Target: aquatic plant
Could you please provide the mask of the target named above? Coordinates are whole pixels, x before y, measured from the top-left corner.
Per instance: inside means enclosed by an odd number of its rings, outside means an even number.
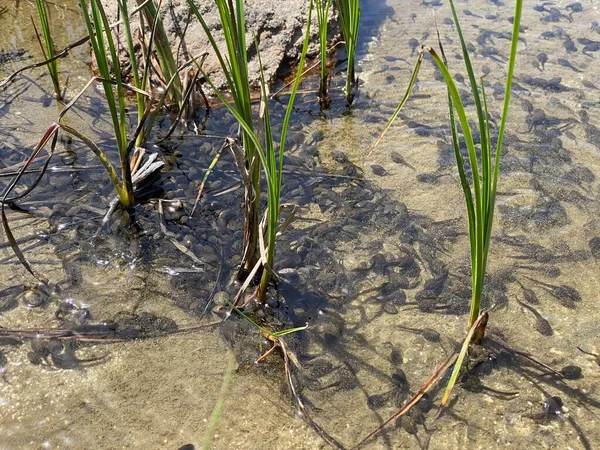
[[[429,54],[439,69],[447,86],[450,123],[453,147],[467,210],[470,245],[470,257],[472,277],[472,294],[469,321],[469,334],[462,347],[442,401],[442,407],[446,404],[450,393],[459,375],[463,361],[470,344],[481,342],[487,321],[487,313],[481,313],[481,304],[494,215],[496,191],[504,133],[509,109],[511,89],[516,59],[522,7],[522,0],[516,0],[511,47],[506,82],[504,103],[494,152],[483,77],[477,84],[474,72],[453,1],[449,0],[475,104],[479,130],[480,145],[476,147],[460,94],[448,69],[441,42],[438,34],[441,56],[432,48],[422,48],[418,58],[407,91],[371,150],[378,144],[406,103],[417,76],[425,53]],[[463,134],[472,176],[470,186],[465,162],[462,155],[459,142],[459,126]]]
[[[90,40],[99,75],[102,79],[102,84],[105,98],[108,105],[121,167],[121,176],[120,181],[114,170],[109,171],[111,179],[120,199],[121,204],[126,208],[133,206],[134,201],[131,171],[129,161],[129,148],[127,138],[127,119],[124,87],[116,48],[105,12],[99,0],[90,0],[91,20],[88,11],[88,7],[85,0],[79,1]],[[100,158],[105,166],[112,165],[102,151]],[[111,66],[114,70],[114,84],[112,83]]]
[[[347,72],[345,94],[347,104],[351,105],[354,99],[358,81],[355,74],[355,55],[358,36],[360,12],[359,4],[359,0],[336,0],[336,4],[339,16],[341,28],[347,55]]]
[[[468,215],[472,280],[471,310],[469,317],[469,334],[465,340],[442,400],[442,407],[446,404],[453,386],[459,375],[462,363],[469,345],[481,341],[487,320],[487,313],[481,313],[481,303],[494,216],[496,193],[504,133],[509,110],[512,82],[516,58],[522,8],[522,0],[516,0],[510,53],[506,81],[504,102],[494,153],[492,141],[489,117],[483,78],[480,79],[480,93],[453,0],[449,0],[474,100],[479,127],[480,145],[476,147],[459,91],[447,67],[440,41],[441,57],[431,48],[427,49],[442,74],[447,87],[453,146]],[[472,173],[471,187],[467,176],[458,138],[458,124],[464,137],[470,166]],[[478,149],[481,156],[478,162]]]
[[[58,75],[58,60],[54,58],[56,54],[49,22],[47,5],[45,0],[34,0],[40,21],[43,38],[43,44],[35,24],[32,17],[33,26],[42,51],[46,60],[53,59],[46,64],[50,75],[57,100],[62,102],[63,96]]]
[[[330,102],[330,98],[328,94],[328,83],[329,75],[327,71],[327,48],[328,22],[329,14],[331,7],[331,0],[315,0],[315,7],[317,15],[320,55],[320,65],[319,88],[318,95],[321,108],[328,108]]]
[[[158,59],[158,65],[162,74],[162,79],[164,86],[172,80],[172,85],[168,96],[179,109],[183,108],[183,85],[179,73],[178,63],[173,55],[167,34],[159,14],[159,7],[154,0],[137,0],[138,6],[142,8],[141,11],[149,24],[155,24],[154,29],[154,44]]]
[[[273,272],[273,268],[280,210],[280,202],[286,137],[295,98],[301,78],[308,46],[312,13],[312,1],[309,7],[307,26],[297,73],[290,95],[282,125],[280,140],[277,150],[275,145],[268,102],[269,95],[260,57],[258,52],[261,77],[261,99],[257,125],[253,121],[253,114],[250,98],[245,33],[244,0],[236,0],[235,7],[231,1],[217,0],[218,7],[229,56],[226,60],[221,53],[211,32],[198,9],[192,0],[188,0],[191,9],[205,30],[225,75],[233,100],[233,104],[227,100],[208,75],[202,72],[219,99],[236,119],[242,130],[242,150],[236,150],[237,144],[233,143],[231,148],[239,160],[244,159],[238,165],[246,189],[245,198],[246,223],[245,221],[243,267],[246,271],[246,287],[262,267],[261,280],[255,295],[259,300],[263,300]],[[267,193],[267,206],[264,222],[264,235],[258,220],[260,216],[260,187],[261,183],[260,170],[261,165],[265,174]]]
[[[240,171],[248,170],[248,178],[244,184],[245,194],[244,253],[242,257],[241,269],[238,275],[240,279],[247,275],[252,269],[259,257],[258,250],[258,242],[260,210],[260,165],[257,159],[255,145],[251,136],[254,132],[250,91],[250,82],[248,72],[248,62],[245,32],[244,1],[236,0],[235,5],[229,0],[216,0],[224,37],[227,49],[227,59],[221,52],[211,31],[200,12],[192,0],[188,0],[189,7],[203,28],[217,57],[222,70],[225,76],[227,87],[234,101],[236,111],[242,119],[242,143],[245,168],[240,167]],[[220,91],[215,88],[215,92]]]

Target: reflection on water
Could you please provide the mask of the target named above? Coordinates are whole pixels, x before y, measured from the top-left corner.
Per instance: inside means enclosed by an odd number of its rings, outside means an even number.
[[[117,213],[105,227],[100,220],[113,193],[99,164],[78,142],[62,138],[50,172],[9,218],[31,263],[52,280],[51,287],[37,286],[20,267],[7,244],[2,244],[0,319],[1,327],[55,330],[44,335],[23,329],[0,333],[0,420],[4,431],[0,444],[8,448],[177,448],[188,443],[201,447],[214,405],[222,400],[224,412],[212,441],[214,448],[321,448],[323,440],[295,414],[286,390],[283,365],[277,355],[258,365],[253,362],[271,346],[245,322],[232,317],[221,325],[211,309],[236,294],[232,279],[242,251],[241,191],[233,189],[238,179],[234,161],[224,155],[211,176],[199,212],[190,218],[191,203],[220,140],[181,134],[156,147],[167,164],[157,185],[165,202],[161,218],[154,199],[136,207],[135,220]],[[345,113],[340,91],[325,118],[319,118],[317,101],[310,93],[302,98],[292,124],[283,202],[301,206],[298,214],[279,242],[276,270],[281,277],[268,302],[274,314],[256,318],[276,328],[309,324],[308,330],[288,337],[297,388],[312,417],[337,440],[350,448],[397,410],[418,389],[463,336],[470,300],[470,276],[465,216],[449,134],[444,88],[432,64],[425,64],[412,99],[379,147],[369,156],[366,152],[403,94],[420,44],[435,45],[433,9],[461,96],[469,98],[453,21],[445,1],[414,4],[396,0],[363,8],[362,43],[359,49],[361,92],[357,104]],[[434,421],[439,392],[434,389],[405,418],[368,444],[373,448],[497,448],[520,445],[529,448],[591,448],[600,437],[596,428],[598,368],[594,357],[600,352],[595,301],[600,235],[598,216],[599,76],[594,67],[600,40],[591,2],[556,4],[545,3],[525,5],[511,114],[502,157],[497,213],[484,304],[491,311],[486,350],[442,417]],[[47,94],[50,82],[42,69],[17,81],[1,95],[2,171],[21,162],[57,113]],[[458,7],[477,73],[486,79],[493,122],[499,119],[512,10],[510,2],[461,2]],[[12,37],[2,43],[3,72],[13,70],[40,54],[25,36],[29,4],[1,15]],[[91,94],[71,119],[110,146],[102,103]],[[206,135],[225,134],[235,123],[221,108],[214,108],[206,125]],[[234,352],[239,367],[230,390],[219,395],[229,352]],[[74,24],[74,10],[57,7],[57,20]],[[82,29],[67,27],[66,42],[78,37]],[[564,378],[533,362],[531,357],[558,369]],[[69,71],[87,77],[86,73],[76,63]],[[282,116],[286,98],[272,108]],[[170,127],[166,117],[157,134]]]

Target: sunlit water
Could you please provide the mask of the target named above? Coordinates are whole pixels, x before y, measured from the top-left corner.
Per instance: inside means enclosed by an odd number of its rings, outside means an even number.
[[[221,140],[184,134],[150,147],[168,162],[157,184],[162,199],[183,201],[183,208],[165,202],[165,236],[154,200],[137,207],[135,227],[117,213],[105,227],[100,221],[113,192],[95,157],[78,142],[62,138],[48,172],[34,192],[18,204],[29,213],[8,212],[11,225],[33,267],[50,279],[52,287],[35,290],[37,282],[23,270],[7,244],[2,244],[0,326],[63,328],[110,321],[124,341],[101,345],[86,343],[44,356],[35,339],[0,338],[0,366],[5,367],[0,385],[0,448],[178,448],[187,443],[216,448],[323,448],[327,445],[297,413],[287,391],[283,365],[277,352],[261,365],[252,363],[271,346],[241,319],[218,324],[208,300],[230,298],[237,290],[232,281],[241,252],[241,190],[212,196],[239,179],[232,159],[224,155],[211,177],[198,214],[188,217],[197,188]],[[304,95],[293,120],[284,201],[302,206],[279,243],[276,269],[283,279],[269,301],[274,318],[288,327],[309,324],[308,330],[288,338],[298,389],[313,419],[345,447],[351,448],[414,394],[464,335],[470,291],[465,211],[450,141],[445,90],[430,61],[424,63],[413,97],[381,144],[369,154],[369,149],[405,91],[420,44],[436,46],[434,11],[452,74],[466,75],[447,3],[390,1],[389,6],[364,4],[359,62],[361,85],[358,103],[346,114],[340,92],[335,90],[332,110],[321,119],[312,93]],[[541,6],[526,2],[511,109],[503,155],[485,306],[491,308],[487,347],[496,359],[479,367],[478,375],[487,390],[476,393],[457,387],[449,410],[435,421],[439,390],[433,390],[433,408],[427,414],[427,429],[418,426],[418,439],[393,424],[366,448],[593,448],[598,444],[599,368],[593,357],[578,350],[600,353],[596,300],[600,235],[598,187],[600,138],[598,51],[597,5],[583,0],[580,8],[567,1]],[[25,158],[60,111],[49,96],[50,81],[41,68],[17,79],[1,96],[2,172]],[[511,2],[456,2],[465,37],[474,46],[473,61],[478,75],[484,76],[492,118],[499,120],[512,14]],[[41,55],[27,24],[34,9],[23,2],[16,13],[12,7],[0,17],[4,31],[0,51],[25,50],[36,61]],[[92,90],[69,119],[107,148],[111,145],[107,112]],[[533,363],[500,350],[498,343],[530,354],[551,367],[580,366],[583,378],[561,381]],[[60,64],[71,75],[70,93],[82,87],[89,75],[85,47]],[[76,3],[70,10],[57,7],[55,20],[68,29],[59,46],[81,36]],[[206,134],[227,135],[235,123],[219,108],[214,108],[206,124]],[[561,415],[540,415],[549,396],[559,396],[564,405]],[[221,389],[231,353],[239,366],[227,391]],[[30,61],[18,58],[2,65],[4,75]],[[210,421],[217,403],[224,402],[220,420]],[[178,335],[172,331],[205,324],[205,328]],[[169,126],[167,117],[157,128],[159,136]],[[274,102],[273,111],[281,115],[284,106]],[[341,73],[334,80],[334,89],[343,84]],[[457,75],[461,92],[469,89]]]

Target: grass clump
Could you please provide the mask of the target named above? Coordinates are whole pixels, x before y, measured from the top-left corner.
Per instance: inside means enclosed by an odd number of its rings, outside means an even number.
[[[481,313],[481,304],[494,217],[496,194],[503,140],[509,109],[512,83],[516,59],[523,0],[516,0],[509,61],[506,79],[504,103],[494,151],[484,84],[483,78],[477,83],[457,15],[453,0],[449,0],[464,59],[475,104],[480,138],[479,149],[475,145],[465,110],[458,90],[443,58],[443,48],[441,57],[432,49],[427,49],[442,74],[448,90],[448,99],[453,145],[468,215],[472,280],[472,294],[469,327],[474,336],[466,339],[454,369],[442,401],[442,407],[446,404],[452,388],[458,377],[465,354],[465,350],[471,343],[480,344],[487,319],[487,313]],[[471,189],[460,149],[458,137],[458,124],[464,137],[472,174]],[[479,162],[477,156],[478,150],[482,153]]]
[[[234,5],[232,1],[217,0],[217,4],[227,48],[228,58],[221,54],[214,37],[197,7],[192,0],[188,0],[191,9],[204,29],[219,61],[233,100],[232,104],[215,85],[209,76],[204,73],[205,77],[217,96],[239,123],[242,133],[241,143],[244,150],[236,151],[237,143],[231,146],[237,158],[243,161],[238,164],[246,189],[245,198],[246,219],[244,238],[244,253],[242,266],[246,271],[246,285],[262,269],[261,279],[255,297],[262,301],[273,273],[273,267],[280,212],[280,201],[283,176],[283,167],[286,137],[295,98],[301,78],[309,41],[312,12],[312,1],[309,8],[307,27],[297,72],[291,92],[283,121],[279,144],[275,144],[268,102],[269,94],[259,54],[258,54],[261,77],[261,99],[256,124],[254,121],[250,95],[245,33],[244,4],[243,0],[236,0]],[[263,170],[267,193],[267,206],[264,216],[263,225],[259,225],[260,207],[261,165]],[[258,41],[254,47],[259,48]]]
[[[336,0],[336,6],[338,11],[343,38],[347,55],[347,72],[345,92],[346,101],[348,105],[352,105],[355,95],[358,82],[355,72],[355,55],[358,36],[360,13],[359,0]]]
[[[111,29],[102,5],[99,0],[90,0],[91,19],[88,13],[88,6],[85,0],[80,0],[80,5],[92,48],[98,71],[102,84],[105,98],[110,112],[121,170],[120,180],[114,168],[104,153],[97,154],[107,170],[120,199],[121,204],[126,208],[132,207],[134,203],[133,187],[129,159],[130,150],[127,139],[127,120],[124,85],[121,75],[116,47],[112,36]],[[81,138],[80,133],[74,133],[71,128],[69,131]],[[114,79],[111,73],[111,66],[114,72]]]
[[[328,20],[331,7],[331,0],[315,0],[318,28],[319,39],[320,61],[319,86],[318,97],[322,109],[328,108],[331,100],[328,94],[329,80],[329,75],[327,69],[327,49],[328,27]]]
[[[188,0],[189,7],[203,28],[208,38],[226,79],[226,84],[234,103],[236,112],[242,129],[242,142],[244,167],[240,167],[244,182],[245,194],[244,251],[239,278],[241,279],[251,272],[259,257],[258,246],[258,239],[260,215],[260,197],[261,191],[260,168],[255,141],[252,137],[255,133],[251,100],[250,83],[248,72],[248,60],[245,33],[244,1],[235,0],[235,6],[231,0],[216,0],[217,6],[226,46],[227,56],[223,55],[218,46],[211,30],[198,9],[192,0]],[[214,87],[215,93],[219,94],[219,89]]]
[[[43,43],[36,25],[32,17],[32,24],[45,59],[49,60],[54,58],[56,54],[49,21],[48,8],[45,0],[35,0],[35,4],[40,21],[43,38]],[[58,74],[58,62],[56,58],[47,64],[48,71],[50,75],[57,100],[62,101],[63,97]]]
[[[475,105],[480,142],[479,147],[475,144],[465,109],[458,89],[448,69],[442,46],[438,35],[441,57],[433,48],[422,48],[406,93],[386,126],[372,148],[378,144],[391,125],[406,102],[415,81],[425,53],[429,54],[440,71],[447,87],[450,123],[453,147],[467,210],[470,245],[470,258],[472,277],[472,290],[471,305],[468,325],[469,331],[459,355],[442,401],[442,407],[446,404],[450,393],[458,377],[469,346],[481,343],[487,322],[487,313],[481,311],[481,305],[494,216],[496,193],[504,135],[509,109],[512,82],[515,65],[523,0],[516,0],[512,37],[506,82],[504,103],[495,146],[493,144],[483,77],[477,82],[453,1],[450,0],[450,4]],[[467,175],[467,165],[462,155],[459,140],[459,128],[463,135],[468,159],[472,174],[471,180]]]

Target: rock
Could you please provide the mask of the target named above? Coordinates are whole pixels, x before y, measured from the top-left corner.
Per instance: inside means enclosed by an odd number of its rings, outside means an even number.
[[[245,11],[246,25],[246,39],[249,60],[248,65],[250,79],[253,84],[257,84],[260,78],[258,61],[254,44],[254,36],[258,40],[260,53],[267,82],[271,82],[276,78],[281,67],[288,63],[297,61],[301,51],[305,31],[309,0],[253,0],[246,3]],[[193,14],[185,34],[184,44],[180,46],[181,37],[188,15],[189,8],[186,0],[174,0],[163,3],[161,9],[163,23],[175,56],[179,53],[179,63],[186,61],[190,57],[199,55],[205,52],[209,53],[204,66],[214,83],[222,88],[225,84],[225,80],[214,52],[199,22]],[[196,4],[207,24],[214,32],[218,47],[224,52],[226,48],[222,34],[218,11],[214,1],[196,0]],[[316,56],[318,52],[318,38],[316,22],[316,13],[313,9],[309,57]],[[111,0],[103,0],[102,2],[110,22],[114,22],[118,16],[117,3]],[[330,14],[329,33],[330,41],[337,40],[340,34],[335,14]],[[129,11],[133,11],[137,4],[132,0],[128,0]],[[127,48],[124,36],[120,35],[121,48]],[[131,24],[132,33],[138,26],[137,18]],[[124,67],[129,66],[124,55]]]

